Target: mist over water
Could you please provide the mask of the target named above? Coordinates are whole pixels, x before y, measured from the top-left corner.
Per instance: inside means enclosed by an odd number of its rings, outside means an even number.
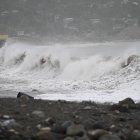
[[[117,42],[95,43],[86,43],[64,44],[42,45],[44,46],[32,45],[18,41],[16,42],[7,42],[4,47],[0,48],[0,88],[4,90],[23,91],[28,92],[33,90],[37,90],[42,93],[37,96],[36,98],[55,100],[61,99],[74,101],[91,100],[99,102],[115,102],[127,97],[131,97],[138,102],[140,99],[140,90],[139,86],[140,82],[140,42]]]

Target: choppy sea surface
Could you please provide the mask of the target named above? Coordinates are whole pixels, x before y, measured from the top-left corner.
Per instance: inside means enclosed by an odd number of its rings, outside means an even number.
[[[32,95],[38,99],[56,100],[79,101],[85,101],[108,102],[117,102],[127,97],[131,97],[136,101],[140,101],[140,41],[130,42],[123,42],[125,41],[98,43],[85,43],[57,44],[41,45],[43,46],[36,45],[32,45],[24,42],[16,41],[7,41],[5,45],[0,49],[0,96],[16,96],[17,92],[20,91],[26,92]]]

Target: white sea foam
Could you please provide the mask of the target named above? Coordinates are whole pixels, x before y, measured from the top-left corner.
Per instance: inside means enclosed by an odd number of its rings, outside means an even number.
[[[122,99],[126,97],[131,97],[137,101],[140,100],[139,88],[140,80],[140,42],[108,42],[104,43],[66,44],[60,44],[41,46],[30,45],[26,43],[22,43],[17,41],[11,43],[7,42],[4,47],[0,49],[0,77],[1,81],[0,86],[2,89],[18,91],[30,91],[33,89],[37,89],[45,94],[38,95],[36,98],[48,99],[55,100],[59,99],[80,101],[85,100],[92,100],[100,102],[115,102]]]

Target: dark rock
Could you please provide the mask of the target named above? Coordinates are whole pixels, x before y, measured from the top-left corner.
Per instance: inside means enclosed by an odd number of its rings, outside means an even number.
[[[109,130],[112,132],[116,132],[116,133],[120,131],[121,128],[119,126],[115,125],[111,125]]]
[[[125,117],[119,117],[115,119],[116,121],[125,122],[127,121],[127,118]]]
[[[54,124],[52,127],[52,132],[57,133],[65,134],[66,133],[66,129],[63,127],[61,126],[63,125],[56,123],[58,124]]]
[[[125,128],[121,127],[117,134],[122,140],[126,140],[130,138],[130,133],[131,135],[132,129],[130,128]]]
[[[64,121],[62,124],[63,129],[66,131],[68,127],[72,125],[74,123],[71,121]]]
[[[7,135],[9,135],[9,138],[7,139],[14,140],[20,140],[21,138],[18,132],[13,129],[9,130],[9,131]]]
[[[95,124],[92,124],[93,129],[104,129],[108,130],[110,126],[108,122],[107,124],[106,121],[97,121],[95,122],[93,123]]]
[[[140,102],[136,104],[136,108],[140,110]]]
[[[128,107],[126,106],[119,105],[117,104],[113,104],[115,105],[111,105],[110,108],[111,111],[115,111],[116,113],[116,110],[120,112],[129,113],[130,111]]]
[[[20,92],[17,94],[17,98],[19,98],[23,100],[28,100],[33,99],[35,98],[31,96],[26,94],[27,93]]]
[[[136,108],[136,105],[134,101],[130,98],[127,98],[121,101],[118,102],[120,103],[112,105],[110,108],[110,110],[116,111],[117,110],[121,112],[124,112],[129,113],[130,111],[130,109]]]
[[[134,99],[128,98],[125,99],[121,101],[120,100],[118,104],[122,106],[124,106],[128,108],[133,108],[135,106],[135,102],[132,100]]]
[[[85,132],[84,126],[80,124],[75,124],[73,123],[72,125],[67,128],[67,130],[66,134],[70,136],[82,136]]]
[[[85,126],[85,129],[90,130],[94,129],[95,128],[94,123],[95,125],[95,120],[90,119],[86,119],[88,120],[83,121],[83,125]]]
[[[81,123],[81,119],[80,116],[76,115],[73,115],[73,122],[76,124],[80,124]]]
[[[101,136],[98,140],[121,140],[118,136],[114,135],[103,135],[105,136]]]

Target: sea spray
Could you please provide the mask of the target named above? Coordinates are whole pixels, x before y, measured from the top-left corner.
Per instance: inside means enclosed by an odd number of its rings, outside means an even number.
[[[140,56],[139,54],[140,50],[139,46],[140,42],[115,42],[78,44],[58,44],[44,45],[40,46],[16,41],[17,42],[8,43],[2,48],[0,50],[0,78],[6,82],[1,82],[1,87],[5,89],[16,90],[28,91],[34,89],[48,94],[40,95],[39,98],[59,99],[72,100],[87,100],[108,101],[118,101],[124,97],[131,96],[135,98],[135,99],[140,98],[139,92],[140,74]]]

